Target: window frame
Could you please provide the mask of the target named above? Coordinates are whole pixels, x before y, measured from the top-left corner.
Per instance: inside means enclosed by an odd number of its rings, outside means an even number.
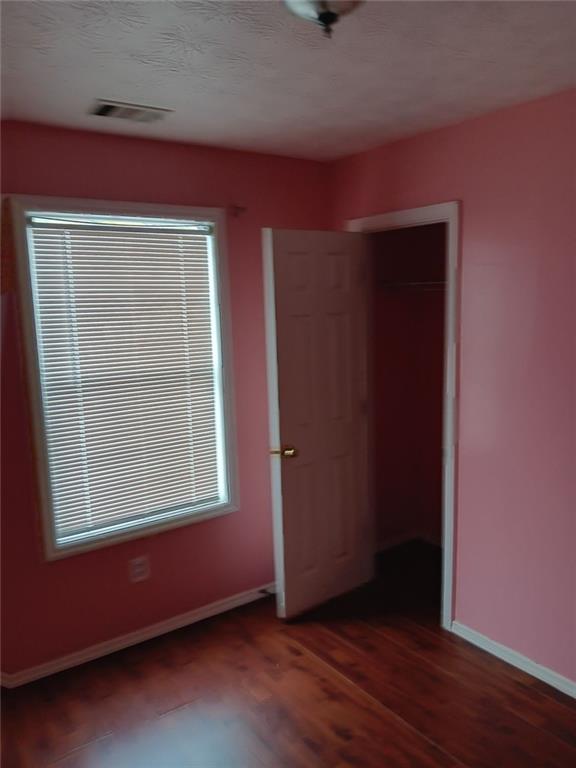
[[[227,254],[225,238],[225,208],[176,206],[148,203],[113,202],[101,200],[39,196],[17,195],[10,198],[17,270],[18,313],[24,342],[25,370],[34,446],[34,459],[41,512],[45,560],[57,560],[131,540],[155,535],[164,531],[191,525],[238,511],[239,505],[236,423],[234,401],[232,335]],[[222,394],[225,437],[224,441],[228,484],[228,501],[197,513],[192,513],[170,520],[144,525],[77,544],[57,546],[48,471],[48,457],[45,435],[39,359],[35,320],[26,217],[32,211],[143,216],[181,219],[185,218],[212,223],[214,227],[214,252],[222,371]]]

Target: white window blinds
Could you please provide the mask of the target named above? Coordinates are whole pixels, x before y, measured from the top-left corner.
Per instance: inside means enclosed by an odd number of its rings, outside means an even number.
[[[199,515],[228,504],[229,496],[222,381],[222,367],[217,276],[211,225],[178,220],[53,213],[27,214],[29,268],[33,302],[50,507],[56,548],[62,548],[191,515]]]

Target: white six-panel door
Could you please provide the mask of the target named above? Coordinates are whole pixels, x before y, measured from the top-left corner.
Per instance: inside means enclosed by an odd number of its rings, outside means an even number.
[[[286,230],[265,230],[264,244],[273,509],[278,615],[289,618],[371,579],[373,568],[372,526],[368,489],[367,420],[367,254],[365,236],[351,233]]]

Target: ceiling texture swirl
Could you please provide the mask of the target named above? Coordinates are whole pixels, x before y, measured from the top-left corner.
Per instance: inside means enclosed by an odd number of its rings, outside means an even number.
[[[10,0],[2,2],[3,72],[3,117],[42,123],[327,160],[373,147],[392,139],[453,123],[491,110],[576,86],[576,2],[386,2],[369,0],[337,25],[330,40],[315,26],[293,16],[279,0],[247,2],[162,0],[133,2],[82,0],[78,2]],[[96,98],[132,102],[174,110],[160,123],[141,124],[89,115]]]

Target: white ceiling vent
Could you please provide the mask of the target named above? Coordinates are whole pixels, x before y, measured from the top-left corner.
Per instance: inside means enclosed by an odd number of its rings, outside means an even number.
[[[123,102],[104,100],[98,99],[89,113],[97,116],[117,118],[137,122],[156,122],[161,120],[174,110],[145,105]]]

